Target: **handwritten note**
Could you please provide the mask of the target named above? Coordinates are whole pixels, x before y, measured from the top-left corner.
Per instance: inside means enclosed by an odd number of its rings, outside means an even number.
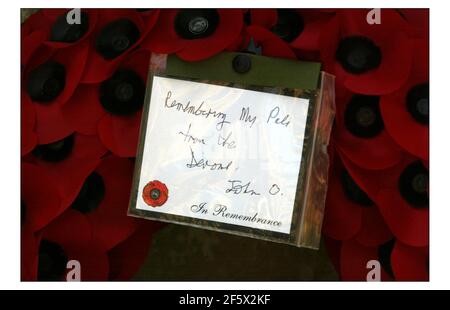
[[[266,230],[289,234],[290,230],[302,153],[309,101],[305,99],[241,89],[155,76],[153,81],[147,127],[144,133],[145,138],[141,170],[138,189],[137,209],[163,213]],[[167,186],[167,198],[162,205],[150,206],[142,197],[145,186],[155,180]]]

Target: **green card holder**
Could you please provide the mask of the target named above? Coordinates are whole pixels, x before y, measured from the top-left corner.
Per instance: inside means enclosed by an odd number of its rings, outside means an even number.
[[[329,157],[327,152],[335,111],[334,76],[320,71],[321,65],[317,63],[274,58],[244,53],[225,52],[206,60],[198,62],[186,62],[173,55],[153,54],[151,58],[144,109],[142,118],[140,137],[128,214],[132,216],[180,224],[288,244],[315,249],[319,247],[328,180]],[[139,196],[138,185],[140,174],[147,121],[153,78],[156,76],[165,77],[260,91],[302,98],[310,100],[302,156],[299,173],[290,233],[286,234],[241,226],[158,213],[137,209],[136,203]]]

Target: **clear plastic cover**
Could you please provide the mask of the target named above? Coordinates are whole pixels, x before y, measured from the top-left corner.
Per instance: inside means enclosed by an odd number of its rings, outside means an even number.
[[[215,60],[215,66],[211,69],[211,62],[202,64],[184,63],[177,59],[168,62],[166,55],[153,54],[151,63],[141,127],[140,140],[128,215],[170,222],[317,249],[320,242],[320,234],[326,195],[329,159],[326,153],[335,111],[334,106],[334,77],[324,72],[314,75],[317,67],[304,62],[298,68],[306,72],[297,83],[280,81],[271,66],[279,61],[256,55],[247,56],[252,62],[252,69],[257,71],[254,76],[234,73],[231,62],[240,54],[228,53]],[[260,79],[264,72],[258,72],[254,66],[270,69],[274,79]],[[284,63],[278,67],[290,68],[292,64]],[[291,87],[300,84],[309,88]]]

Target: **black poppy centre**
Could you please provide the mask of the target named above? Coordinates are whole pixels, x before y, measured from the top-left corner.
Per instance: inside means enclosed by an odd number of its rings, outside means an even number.
[[[42,160],[50,162],[58,162],[63,160],[67,158],[71,153],[73,148],[74,142],[74,135],[70,135],[65,138],[52,143],[46,144],[41,144],[36,146],[32,153],[36,157]]]
[[[416,121],[421,124],[428,125],[429,123],[429,83],[424,83],[422,84],[418,84],[411,88],[407,94],[406,99],[406,103],[407,109],[410,114],[414,119]]]
[[[295,39],[303,32],[304,26],[304,22],[302,16],[294,10],[290,9],[277,9],[277,22],[271,29],[272,32],[285,41],[290,43]]]
[[[156,189],[152,189],[150,193],[150,197],[154,200],[158,200],[161,194],[161,191],[160,190],[155,188]]]
[[[174,27],[176,32],[181,38],[189,40],[205,38],[211,36],[216,30],[220,22],[220,16],[216,9],[181,9],[175,17],[174,22]]]
[[[58,17],[51,27],[50,36],[50,41],[59,42],[69,43],[73,43],[77,41],[82,38],[84,34],[88,31],[89,27],[89,18],[87,13],[81,11],[80,18],[80,23],[68,23],[67,18],[67,14],[64,14]]]
[[[63,248],[58,244],[54,242],[43,239],[40,243],[38,255],[38,270],[37,279],[40,281],[58,281],[63,280],[63,276],[65,275],[68,259],[66,254]]]
[[[368,207],[373,205],[372,201],[364,191],[359,187],[346,170],[343,170],[341,176],[341,180],[345,196],[352,202],[364,207]]]
[[[105,195],[105,187],[103,179],[101,175],[95,172],[92,172],[85,181],[79,193],[74,201],[71,206],[71,208],[79,211],[85,214],[93,211],[97,209],[102,201]]]
[[[376,136],[384,129],[384,125],[379,108],[379,96],[353,95],[345,109],[344,120],[345,126],[350,133],[359,138],[371,138]]]
[[[418,208],[428,208],[429,204],[428,185],[429,179],[429,175],[428,171],[423,164],[419,161],[415,161],[407,166],[403,171],[398,181],[398,185],[401,196],[413,207]]]
[[[52,101],[58,97],[65,87],[66,75],[65,67],[60,63],[53,61],[48,61],[34,68],[29,74],[26,85],[28,94],[33,101],[44,104]]]
[[[382,59],[382,54],[381,50],[373,41],[366,37],[362,36],[351,36],[341,39],[341,40],[336,51],[336,58],[343,68],[346,71],[353,74],[362,74],[379,67]]]
[[[122,54],[127,50],[135,43],[139,40],[140,36],[140,32],[138,27],[129,19],[124,18],[112,22],[106,25],[100,32],[96,39],[95,47],[98,53],[105,59],[110,60],[115,58]]]
[[[99,91],[99,96],[100,102],[104,109],[110,113],[116,115],[131,115],[140,109],[144,103],[145,91],[145,85],[140,76],[133,71],[127,69],[123,69],[115,72],[112,77],[101,83]]]

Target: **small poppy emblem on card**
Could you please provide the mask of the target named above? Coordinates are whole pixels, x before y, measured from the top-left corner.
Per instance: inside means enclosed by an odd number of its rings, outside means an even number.
[[[142,196],[145,203],[150,206],[153,207],[157,207],[161,206],[167,201],[168,197],[168,190],[167,186],[163,183],[157,180],[153,180],[155,181],[148,182],[145,186],[143,190]]]

